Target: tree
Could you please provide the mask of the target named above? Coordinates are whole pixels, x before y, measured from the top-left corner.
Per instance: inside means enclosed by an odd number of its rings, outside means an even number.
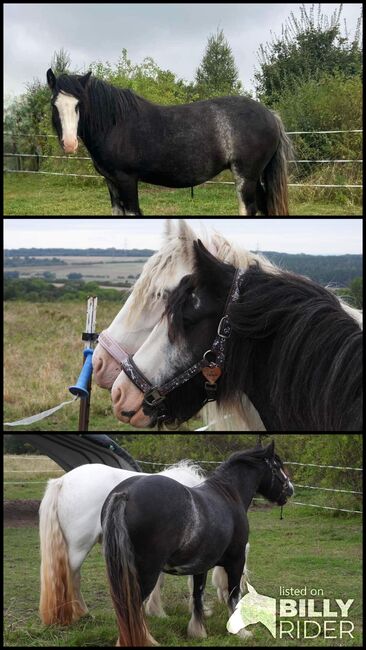
[[[345,37],[341,37],[341,28],[340,24],[342,5],[329,18],[321,13],[321,4],[318,5],[317,19],[314,17],[314,3],[308,11],[305,5],[300,6],[301,18],[297,19],[292,12],[287,23],[283,28],[281,37],[273,37],[272,42],[260,47],[259,54],[261,70],[254,75],[257,83],[256,88],[258,98],[268,105],[273,106],[278,102],[284,89],[288,92],[294,91],[299,83],[303,84],[310,81],[317,82],[323,75],[341,75],[348,78],[361,77],[362,73],[361,26],[360,18],[352,41],[347,32]]]
[[[235,64],[231,48],[224,36],[223,30],[217,30],[216,35],[212,35],[208,38],[208,42],[202,62],[196,72],[196,81],[199,98],[202,99],[225,95],[238,95],[242,94],[242,87],[241,83],[238,79],[238,70]]]

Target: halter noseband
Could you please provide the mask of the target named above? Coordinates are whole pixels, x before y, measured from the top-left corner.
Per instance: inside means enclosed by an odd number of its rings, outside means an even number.
[[[143,406],[155,409],[157,407],[161,408],[167,394],[188,381],[201,372],[205,378],[206,402],[217,400],[217,381],[221,375],[225,360],[226,342],[231,334],[231,324],[227,313],[229,305],[236,302],[240,296],[239,285],[240,281],[245,272],[243,269],[236,269],[225,307],[224,313],[219,323],[216,336],[210,349],[205,352],[202,359],[175,377],[160,386],[154,386],[139,369],[131,356],[121,361],[122,368],[129,378],[144,394]],[[165,419],[163,414],[160,419]],[[214,360],[209,358],[213,356]]]
[[[121,364],[129,357],[128,353],[119,345],[115,339],[108,334],[107,330],[103,330],[99,335],[98,339],[98,343],[117,361]]]

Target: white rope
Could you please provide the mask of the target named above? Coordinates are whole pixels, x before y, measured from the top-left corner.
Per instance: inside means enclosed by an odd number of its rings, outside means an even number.
[[[51,415],[65,406],[65,405],[73,403],[79,397],[76,396],[72,399],[64,402],[57,406],[47,410],[35,415],[13,422],[4,422],[2,426],[12,426],[29,425],[33,423],[41,420]]]

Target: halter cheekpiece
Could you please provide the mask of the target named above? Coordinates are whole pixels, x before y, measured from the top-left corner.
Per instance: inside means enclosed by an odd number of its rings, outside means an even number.
[[[154,386],[139,369],[131,356],[123,359],[121,354],[118,359],[124,371],[129,378],[144,394],[143,406],[154,409],[162,406],[167,394],[182,385],[201,372],[205,379],[206,403],[217,399],[217,382],[221,375],[224,367],[226,351],[226,342],[230,338],[232,330],[228,314],[228,307],[239,299],[240,294],[239,287],[240,281],[246,271],[242,269],[236,269],[231,288],[226,303],[224,313],[219,323],[216,336],[210,349],[205,352],[202,359],[175,377],[160,386]]]

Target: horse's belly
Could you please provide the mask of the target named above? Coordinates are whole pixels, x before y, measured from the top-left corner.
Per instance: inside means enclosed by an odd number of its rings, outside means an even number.
[[[195,165],[193,164],[188,166],[184,164],[180,165],[176,163],[169,165],[163,164],[158,169],[154,164],[154,169],[149,170],[143,167],[139,175],[139,179],[144,182],[167,187],[178,188],[190,187],[201,184],[215,176],[223,170],[226,166],[224,162],[219,162],[213,163],[211,160],[203,161],[201,165]]]

